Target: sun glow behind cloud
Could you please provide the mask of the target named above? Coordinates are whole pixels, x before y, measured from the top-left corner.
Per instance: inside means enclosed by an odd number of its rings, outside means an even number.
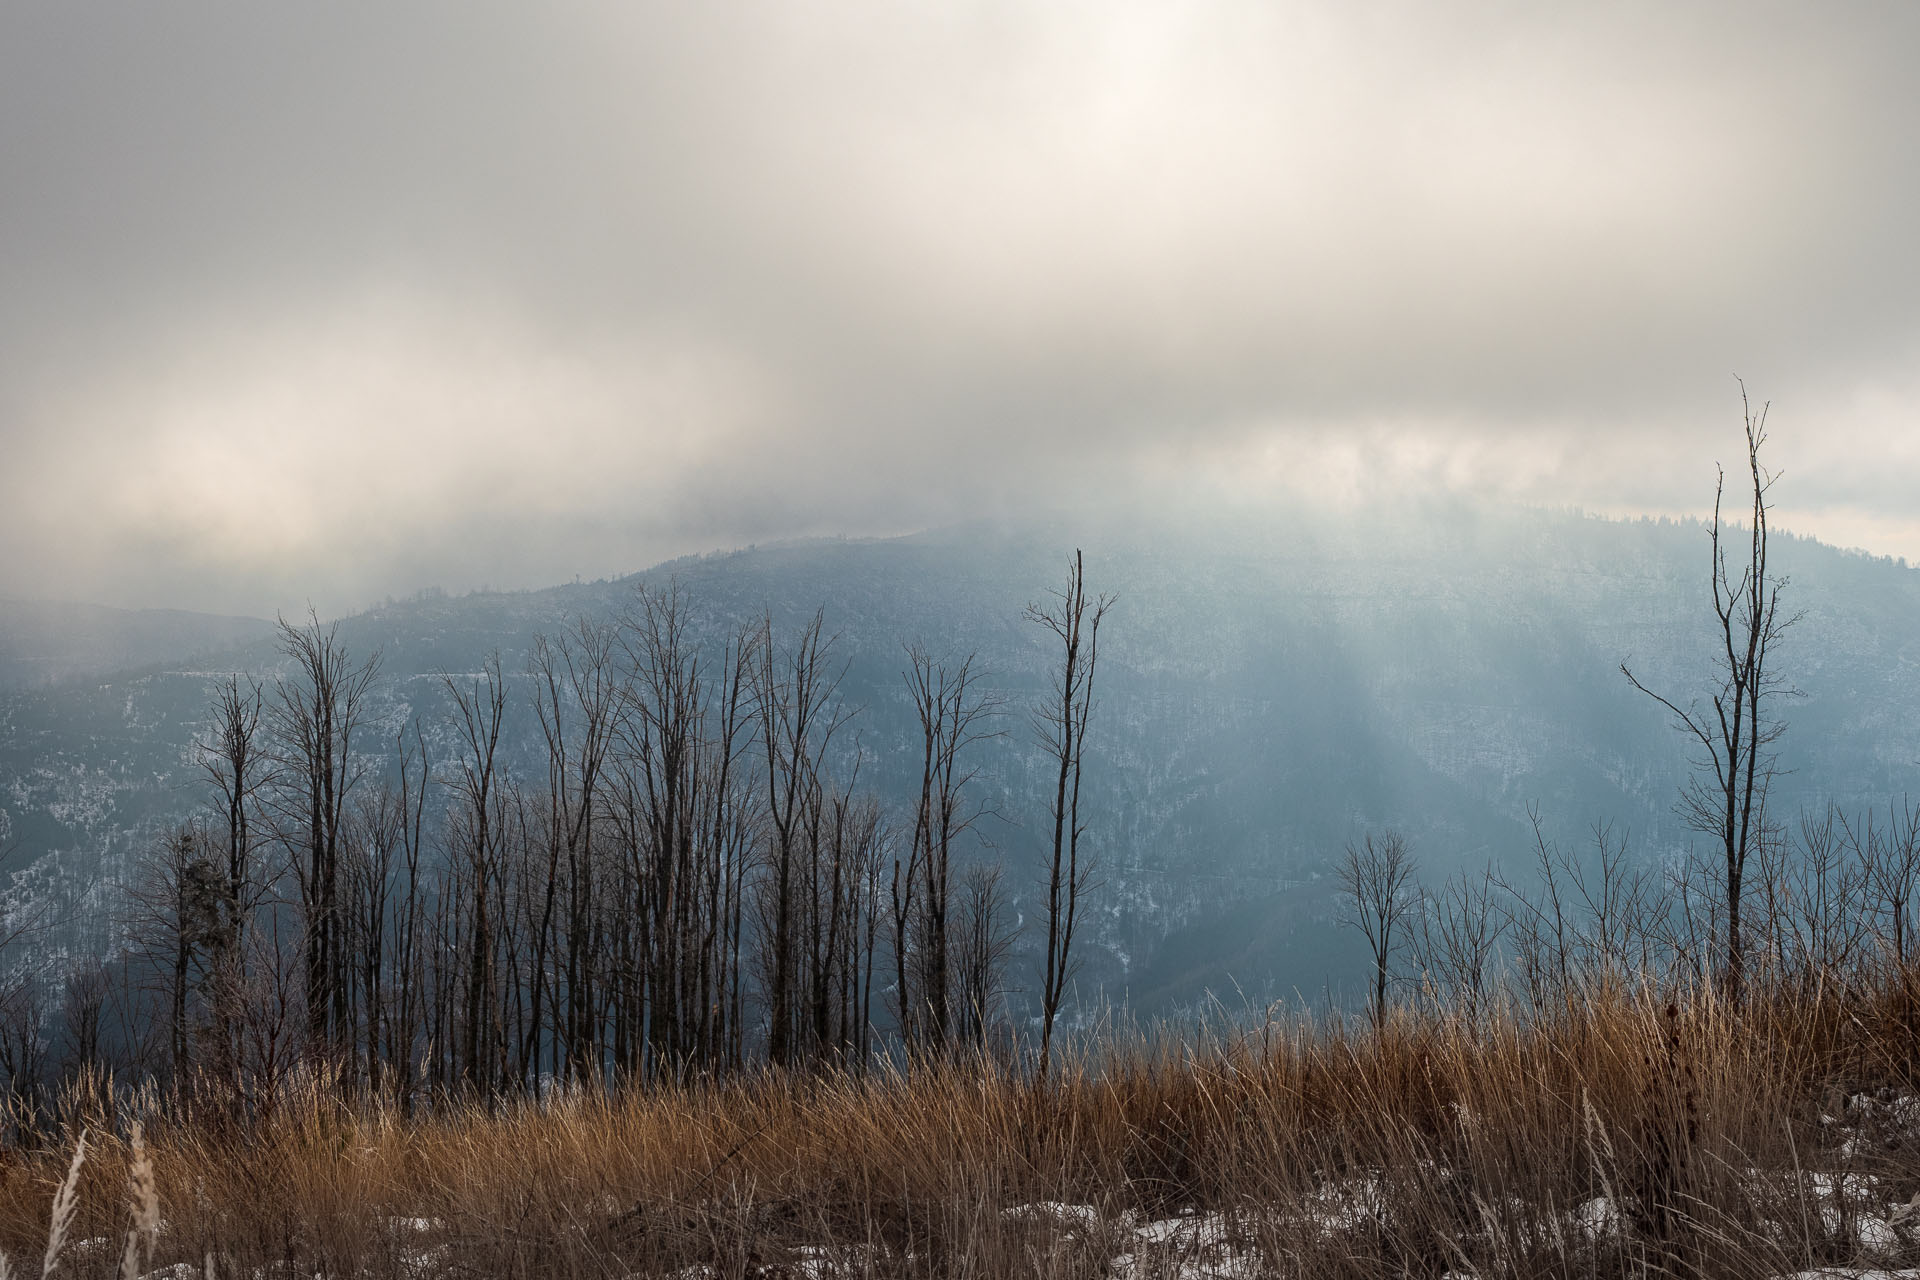
[[[1077,499],[1114,505],[1224,494],[1243,501],[1436,493],[1623,511],[1700,511],[1738,436],[1737,371],[1775,404],[1783,518],[1806,532],[1920,558],[1916,256],[1909,245],[1920,167],[1905,140],[1920,123],[1900,54],[1915,33],[1907,10],[1857,10],[1850,25],[1792,8],[1256,5],[1207,4],[557,7],[535,22],[502,9],[416,6],[289,15],[216,7],[89,13],[27,4],[0,19],[0,279],[0,439],[13,463],[0,477],[1,590],[231,609],[341,608],[426,583],[522,585],[630,569],[664,555],[792,534],[881,532]]]

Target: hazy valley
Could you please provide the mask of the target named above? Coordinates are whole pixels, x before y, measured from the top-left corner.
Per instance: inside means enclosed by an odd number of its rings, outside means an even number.
[[[454,755],[442,673],[475,673],[494,651],[516,692],[505,723],[504,760],[526,780],[542,771],[526,670],[533,637],[630,607],[638,584],[678,583],[709,642],[766,610],[777,628],[794,630],[819,608],[845,674],[836,699],[855,714],[834,752],[881,796],[893,823],[910,822],[917,733],[902,677],[909,642],[953,658],[975,653],[1001,706],[993,738],[968,749],[986,816],[962,857],[1005,860],[1013,909],[1029,920],[1043,853],[1047,779],[1029,714],[1046,687],[1046,648],[1021,611],[1053,588],[1072,545],[1086,545],[1091,584],[1119,598],[1105,630],[1083,808],[1099,869],[1082,995],[1151,1016],[1199,1001],[1350,1000],[1365,963],[1357,939],[1334,923],[1332,866],[1345,845],[1371,829],[1406,832],[1428,883],[1489,862],[1524,883],[1534,861],[1533,806],[1550,837],[1578,850],[1596,823],[1611,824],[1644,867],[1673,863],[1692,837],[1673,812],[1689,754],[1666,713],[1626,684],[1620,663],[1680,699],[1707,693],[1711,634],[1703,622],[1706,532],[1699,525],[1464,507],[1366,522],[1288,514],[1154,527],[971,526],[888,540],[797,543],[680,560],[629,578],[510,594],[426,595],[341,619],[338,634],[353,656],[382,655],[369,728],[355,744],[375,773],[391,769],[396,736],[418,719],[437,769]],[[103,953],[115,946],[115,898],[141,851],[209,800],[197,756],[215,678],[236,671],[272,682],[285,664],[265,623],[191,619],[146,641],[195,654],[186,664],[149,650],[144,667],[123,670],[108,638],[129,622],[73,613],[58,652],[81,669],[57,681],[16,676],[0,700],[0,781],[17,910],[46,898],[62,903],[58,947]],[[1801,696],[1788,702],[1776,812],[1883,809],[1920,787],[1920,573],[1894,562],[1777,536],[1791,606],[1803,613],[1776,661]],[[1032,957],[1023,931],[1008,976],[1017,1008]],[[17,639],[0,659],[25,672],[35,659]]]

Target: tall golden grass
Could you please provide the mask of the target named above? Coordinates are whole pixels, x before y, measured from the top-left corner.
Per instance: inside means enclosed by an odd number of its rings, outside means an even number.
[[[413,1117],[386,1099],[341,1097],[317,1076],[287,1089],[270,1110],[239,1124],[214,1099],[118,1093],[105,1081],[70,1088],[54,1121],[0,1152],[0,1248],[16,1260],[40,1256],[82,1128],[89,1138],[58,1274],[113,1274],[131,1229],[153,1260],[219,1274],[548,1276],[791,1275],[813,1249],[841,1249],[848,1275],[1097,1277],[1116,1274],[1116,1255],[1133,1256],[1132,1276],[1205,1274],[1198,1246],[1143,1248],[1133,1229],[1144,1220],[1213,1211],[1241,1276],[1767,1276],[1856,1260],[1920,1261],[1897,1207],[1920,1189],[1920,1129],[1904,1131],[1897,1106],[1849,1104],[1850,1096],[1904,1097],[1920,1064],[1920,973],[1890,973],[1864,987],[1811,984],[1726,1004],[1712,991],[1600,986],[1545,1013],[1494,1012],[1471,1023],[1443,1012],[1399,1012],[1378,1029],[1299,1022],[1081,1047],[1042,1084],[981,1058],[805,1076],[765,1072],[724,1081],[574,1092],[538,1103],[450,1105]],[[1092,1205],[1096,1212],[1070,1231],[1044,1214],[1006,1211],[1036,1201]],[[159,1229],[128,1198],[144,1177],[159,1201]],[[1888,1222],[1863,1246],[1856,1217]],[[124,1140],[144,1125],[144,1157]]]

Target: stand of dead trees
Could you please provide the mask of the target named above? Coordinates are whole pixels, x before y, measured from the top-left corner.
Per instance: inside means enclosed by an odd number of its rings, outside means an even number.
[[[870,758],[841,687],[846,665],[821,613],[788,630],[764,616],[724,634],[696,624],[694,607],[676,586],[640,593],[616,620],[580,620],[533,643],[523,671],[490,656],[477,671],[382,686],[380,655],[352,654],[334,627],[281,625],[282,672],[267,685],[235,677],[217,687],[199,751],[209,805],[158,843],[134,885],[130,954],[60,993],[27,984],[0,1009],[0,1071],[15,1082],[48,1076],[50,1026],[96,1062],[116,1043],[136,1046],[130,1071],[217,1093],[237,1116],[265,1106],[296,1072],[426,1105],[439,1098],[538,1096],[552,1089],[732,1072],[757,1061],[797,1069],[861,1065],[884,1053],[978,1052],[1000,1020],[1010,939],[1005,879],[977,828],[988,811],[976,782],[1001,706],[974,656],[947,661],[910,646],[902,684],[916,714],[917,790],[894,809],[865,785]],[[1092,647],[1072,669],[1068,804],[1076,790]],[[1084,823],[1069,809],[1060,844],[1069,860]]]

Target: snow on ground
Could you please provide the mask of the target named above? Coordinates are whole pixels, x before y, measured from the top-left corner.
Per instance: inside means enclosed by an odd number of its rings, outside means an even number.
[[[1591,1198],[1577,1206],[1571,1215],[1575,1226],[1588,1241],[1616,1238],[1621,1232],[1621,1219],[1618,1209],[1607,1196]]]
[[[1108,1275],[1114,1280],[1133,1280],[1137,1277],[1168,1277],[1172,1280],[1250,1280],[1268,1273],[1260,1254],[1249,1245],[1235,1243],[1236,1227],[1226,1214],[1211,1213],[1149,1222],[1130,1230],[1131,1246],[1108,1261]]]
[[[1100,1222],[1099,1212],[1093,1205],[1056,1202],[1035,1202],[1011,1207],[1002,1212],[1002,1219],[1015,1222],[1030,1222],[1054,1227],[1061,1230],[1084,1233],[1093,1230]]]
[[[1323,1238],[1350,1232],[1386,1219],[1389,1215],[1388,1198],[1379,1177],[1369,1174],[1332,1182],[1320,1188],[1307,1198],[1293,1217],[1316,1230]]]

